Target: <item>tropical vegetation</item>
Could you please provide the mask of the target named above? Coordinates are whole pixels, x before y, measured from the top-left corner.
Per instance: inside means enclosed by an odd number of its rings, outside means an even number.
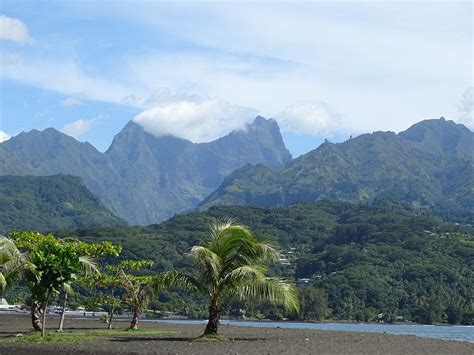
[[[269,275],[294,279],[309,278],[309,286],[319,289],[320,304],[314,306],[314,311],[300,313],[298,319],[314,319],[309,314],[324,314],[324,318],[346,320],[369,320],[374,321],[403,319],[421,322],[453,322],[457,318],[449,315],[455,310],[463,316],[457,322],[474,323],[473,299],[470,291],[473,287],[474,271],[473,259],[474,229],[470,224],[444,222],[402,202],[386,200],[370,204],[357,204],[342,202],[320,201],[316,203],[298,203],[285,208],[271,208],[236,206],[213,207],[208,211],[178,215],[163,223],[146,227],[100,228],[58,232],[63,236],[77,235],[81,240],[92,242],[107,240],[124,247],[118,260],[148,259],[156,262],[152,268],[155,273],[170,270],[193,274],[194,261],[186,255],[194,245],[204,245],[208,240],[208,225],[217,219],[233,216],[238,223],[249,226],[256,237],[269,240],[278,247],[284,260],[269,265]],[[164,290],[150,307],[191,317],[207,317],[207,298],[180,291]],[[222,311],[225,316],[242,316],[238,310],[244,308],[246,317],[256,317],[280,319],[294,316],[279,307],[255,302],[230,301],[226,304]],[[422,310],[430,310],[435,317],[426,317]],[[112,263],[114,259],[108,257],[105,261]],[[308,286],[299,282],[300,289]],[[325,305],[325,310],[316,310]],[[299,291],[300,299],[304,293]]]
[[[126,225],[125,221],[117,217],[107,210],[98,197],[91,193],[83,184],[80,178],[72,176],[55,175],[53,176],[0,176],[0,233],[5,233],[17,230],[34,230],[46,232],[58,229]]]
[[[194,261],[198,273],[197,277],[174,271],[168,271],[158,277],[158,282],[165,285],[189,288],[201,293],[209,298],[209,316],[204,335],[212,335],[217,334],[218,324],[221,316],[222,304],[225,299],[248,300],[257,300],[280,304],[289,311],[297,313],[299,309],[299,304],[295,288],[290,281],[279,278],[266,276],[267,269],[264,263],[269,260],[278,260],[279,254],[270,244],[257,240],[245,226],[235,224],[230,220],[212,223],[209,230],[210,239],[205,245],[192,247],[190,254]]]
[[[118,255],[120,249],[107,242],[96,244],[90,244],[72,239],[60,239],[51,234],[42,234],[34,232],[11,233],[11,239],[15,244],[17,248],[26,250],[24,257],[28,262],[24,273],[31,295],[31,317],[33,328],[42,332],[42,336],[45,336],[46,324],[46,312],[48,304],[53,294],[59,293],[65,286],[74,282],[81,271],[89,272],[98,271],[92,257],[98,257],[107,254]]]
[[[108,317],[107,319],[108,329],[112,329],[113,318],[116,310],[123,303],[128,304],[132,312],[132,319],[130,325],[130,329],[137,330],[139,326],[139,316],[146,310],[148,305],[155,293],[157,283],[152,276],[131,274],[131,272],[137,272],[141,271],[145,268],[153,266],[154,262],[147,260],[123,260],[117,264],[111,264],[105,265],[105,272],[98,274],[88,275],[81,280],[87,286],[93,287],[96,292],[94,296],[96,306],[104,306],[108,311]],[[121,291],[125,293],[122,298],[117,293]]]
[[[162,316],[166,314],[208,319],[207,334],[217,333],[217,321],[222,317],[316,320],[326,319],[389,322],[403,320],[431,323],[474,324],[473,296],[474,264],[474,228],[468,223],[449,223],[433,217],[406,203],[389,200],[380,200],[370,204],[327,201],[294,204],[284,208],[229,206],[214,207],[206,211],[178,215],[163,223],[146,227],[133,226],[94,228],[56,231],[54,236],[35,233],[12,233],[2,240],[0,251],[2,290],[10,300],[31,304],[37,329],[43,329],[41,322],[45,303],[62,302],[67,287],[74,290],[74,297],[66,299],[72,307],[82,306],[91,311],[101,308],[108,312],[107,327],[112,328],[114,315],[127,311],[131,313],[131,329],[138,328],[140,316]],[[102,271],[85,274],[79,258],[84,256],[98,261],[97,266]],[[231,215],[236,221],[216,223]],[[22,276],[26,283],[14,283]],[[300,313],[294,312],[299,303]],[[25,293],[25,285],[30,291]]]

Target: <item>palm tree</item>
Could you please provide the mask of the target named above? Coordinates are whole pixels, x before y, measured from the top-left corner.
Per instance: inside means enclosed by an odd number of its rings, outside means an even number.
[[[146,310],[150,301],[155,294],[152,284],[152,278],[148,276],[136,276],[127,274],[121,269],[121,275],[123,279],[123,287],[128,295],[128,302],[133,313],[131,322],[129,328],[131,330],[137,330],[139,327],[139,315]]]
[[[194,246],[191,250],[190,254],[195,261],[199,277],[195,277],[174,271],[165,272],[158,276],[156,280],[157,287],[164,285],[171,287],[184,287],[196,290],[208,296],[210,301],[208,322],[204,334],[205,336],[217,334],[218,323],[220,318],[222,302],[227,299],[251,299],[265,301],[276,304],[280,304],[290,311],[299,312],[299,305],[295,287],[289,281],[278,278],[266,277],[267,268],[263,265],[266,260],[276,260],[279,255],[277,251],[267,243],[259,242],[245,226],[234,224],[232,219],[212,224],[209,231],[211,239],[205,246]]]
[[[79,260],[81,267],[81,274],[85,275],[89,275],[94,273],[99,274],[100,272],[97,264],[95,260],[87,256],[79,256]],[[63,327],[65,315],[65,310],[67,302],[68,296],[72,295],[73,291],[71,283],[63,283],[62,296],[61,315],[57,332],[63,332]]]
[[[8,288],[14,284],[24,272],[34,274],[35,267],[29,260],[27,253],[22,253],[17,247],[14,241],[4,236],[0,236],[0,299],[3,298]]]

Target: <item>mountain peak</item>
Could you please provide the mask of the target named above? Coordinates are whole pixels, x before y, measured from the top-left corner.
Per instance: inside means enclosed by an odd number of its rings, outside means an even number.
[[[474,133],[469,130],[466,126],[456,123],[451,120],[446,120],[443,116],[442,118],[426,120],[416,123],[406,130],[398,134],[400,137],[413,143],[421,150],[427,153],[440,153],[462,158],[472,158],[474,153]]]
[[[270,168],[279,168],[292,158],[283,142],[278,126],[274,120],[269,120],[258,116],[253,123],[240,130],[236,130],[223,137],[207,143],[196,143],[170,135],[156,136],[147,132],[140,124],[130,121],[114,138],[112,144],[104,155],[123,180],[118,186],[123,202],[113,211],[126,218],[132,223],[150,223],[159,221],[169,217],[174,213],[192,208],[219,186],[225,176],[248,163],[257,164],[264,164]],[[132,185],[129,192],[124,193],[122,186]],[[104,192],[98,191],[100,196]]]
[[[314,201],[320,199],[335,199],[358,202],[386,198],[403,200],[432,210],[441,214],[449,208],[462,218],[468,218],[472,201],[471,195],[473,166],[471,162],[448,155],[445,143],[434,144],[431,148],[427,145],[438,136],[431,136],[431,130],[427,130],[427,137],[419,143],[410,141],[392,132],[375,132],[371,134],[364,134],[342,143],[331,144],[327,141],[316,149],[292,161],[277,171],[259,169],[253,166],[247,166],[235,171],[202,203],[201,208],[208,208],[214,205],[226,205],[285,206],[297,201]],[[445,139],[450,134],[442,133],[439,138]],[[423,152],[421,147],[431,151]],[[460,146],[456,145],[458,154]]]
[[[259,115],[257,116],[256,116],[252,124],[257,125],[261,124],[265,124],[275,122],[273,119],[267,119],[264,117]]]

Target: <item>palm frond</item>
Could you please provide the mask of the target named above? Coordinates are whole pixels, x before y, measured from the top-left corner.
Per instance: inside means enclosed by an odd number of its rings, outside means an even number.
[[[3,294],[3,292],[6,288],[7,286],[7,282],[5,277],[3,273],[1,271],[0,274],[0,292],[1,290]]]
[[[289,311],[294,312],[299,312],[299,303],[295,286],[287,280],[278,278],[272,278],[266,277],[264,278],[257,278],[236,286],[230,291],[229,296],[233,298],[242,299],[251,299],[269,302],[273,304],[280,304]]]
[[[63,285],[63,289],[66,294],[70,296],[74,294],[74,291],[71,284],[69,283],[64,283]]]
[[[207,294],[209,292],[205,285],[203,285],[200,281],[189,275],[175,271],[166,271],[168,272],[163,272],[156,276],[155,277],[153,283],[153,287],[155,290],[159,290],[165,287],[176,288],[183,288],[196,291]]]
[[[220,239],[218,243],[215,243],[211,246],[216,248],[215,252],[221,257],[223,266],[222,268],[223,272],[227,272],[241,266],[255,264],[265,260],[274,260],[278,258],[278,252],[268,243],[260,242],[256,240],[248,229],[240,226],[230,226],[225,233]]]
[[[83,274],[91,274],[95,273],[98,274],[100,273],[98,265],[96,261],[92,258],[88,256],[80,256],[79,259],[81,266],[82,270],[81,270]]]
[[[226,292],[226,290],[231,290],[240,286],[245,285],[252,282],[252,281],[265,278],[265,273],[267,270],[264,266],[258,265],[246,265],[235,269],[228,273],[219,284],[219,293],[224,295]]]
[[[232,224],[230,220],[228,223],[219,225],[218,234],[207,247],[222,258],[223,260],[238,252],[238,249],[246,245],[251,249],[251,245],[255,243],[255,240],[249,230],[244,226]],[[216,227],[210,227],[216,229]]]
[[[226,229],[235,224],[234,220],[232,218],[229,218],[225,219],[221,219],[214,222],[209,225],[209,232],[211,236],[212,240],[218,239]]]
[[[191,250],[190,254],[194,259],[198,267],[202,269],[203,273],[208,276],[209,281],[215,283],[215,280],[217,280],[221,267],[221,258],[211,250],[205,247],[201,246],[194,246]]]
[[[26,253],[22,253],[17,247],[14,240],[8,238],[0,235],[0,271],[2,274],[2,278],[3,290],[4,290],[15,282],[19,278],[22,273],[33,279],[35,274],[36,269],[35,265],[31,263]]]
[[[3,236],[0,236],[0,265],[12,260],[17,260],[21,258],[22,257],[22,253],[20,251],[17,247],[13,240]]]

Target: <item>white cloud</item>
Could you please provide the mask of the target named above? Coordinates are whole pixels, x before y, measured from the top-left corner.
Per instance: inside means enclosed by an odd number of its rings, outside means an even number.
[[[27,58],[13,65],[3,67],[0,72],[0,76],[34,86],[74,96],[81,92],[81,97],[94,100],[119,103],[122,98],[134,92],[142,94],[141,90],[119,82],[86,74],[80,67],[77,62],[71,59],[66,60],[42,58],[43,59]]]
[[[88,120],[80,119],[69,123],[64,126],[61,130],[61,132],[62,132],[73,137],[77,139],[79,138],[86,133],[98,122],[100,118],[94,118]]]
[[[252,118],[257,114],[257,110],[230,104],[222,100],[204,100],[200,102],[192,101],[182,101],[156,106],[137,115],[133,120],[140,125],[148,132],[156,136],[171,135],[190,140],[194,142],[208,142],[218,138],[226,134],[232,130],[244,128],[247,121]]]
[[[0,14],[0,39],[11,41],[20,44],[24,44],[31,43],[32,39],[28,33],[28,30],[25,24],[21,21],[17,19],[5,16]]]
[[[74,106],[82,104],[82,101],[76,97],[69,97],[61,101],[61,105],[66,106]]]
[[[212,6],[166,4],[155,2],[142,3],[138,6],[125,2],[116,3],[112,8],[99,2],[84,5],[69,3],[66,7],[72,6],[74,15],[81,11],[98,21],[106,17],[117,20],[125,26],[141,22],[148,26],[146,35],[157,38],[168,37],[177,44],[170,46],[145,46],[142,51],[125,41],[124,51],[116,52],[110,68],[100,60],[91,70],[89,59],[81,63],[81,57],[57,50],[45,57],[44,51],[30,53],[15,65],[3,66],[0,76],[72,96],[84,91],[84,99],[112,102],[144,109],[179,107],[183,102],[201,102],[194,96],[220,98],[240,106],[260,108],[264,116],[277,118],[285,130],[308,132],[307,128],[318,132],[334,130],[334,110],[327,110],[324,105],[288,106],[295,102],[313,102],[322,100],[344,110],[344,120],[358,131],[389,130],[399,131],[420,120],[441,116],[462,120],[455,104],[459,99],[459,90],[471,85],[472,58],[471,3],[457,4],[439,3],[428,6],[413,3],[401,5],[395,3],[367,4],[280,4],[271,6],[254,4],[216,4]],[[77,48],[94,54],[94,40],[83,42],[90,48]],[[55,47],[69,47],[74,38],[66,38],[66,43],[51,43]],[[106,31],[96,40],[109,41]],[[182,135],[203,136],[178,132]],[[8,61],[15,62],[17,58],[13,57]],[[434,85],[442,80],[443,85]]]
[[[203,99],[197,95],[186,93],[177,93],[166,87],[157,87],[159,88],[150,89],[151,94],[145,97],[140,97],[136,95],[132,94],[124,97],[120,100],[120,103],[125,105],[143,108],[153,108],[154,106],[173,103],[184,101],[192,101],[197,102]]]
[[[317,135],[322,133],[329,134],[342,131],[347,128],[341,119],[341,115],[324,102],[305,102],[291,105],[287,107],[275,117],[283,131],[304,134],[310,134]]]
[[[0,143],[6,141],[11,138],[11,136],[5,132],[0,130]]]
[[[473,112],[474,106],[474,87],[469,87],[464,93],[458,106],[459,114],[459,122],[462,123],[471,128],[474,128]]]

